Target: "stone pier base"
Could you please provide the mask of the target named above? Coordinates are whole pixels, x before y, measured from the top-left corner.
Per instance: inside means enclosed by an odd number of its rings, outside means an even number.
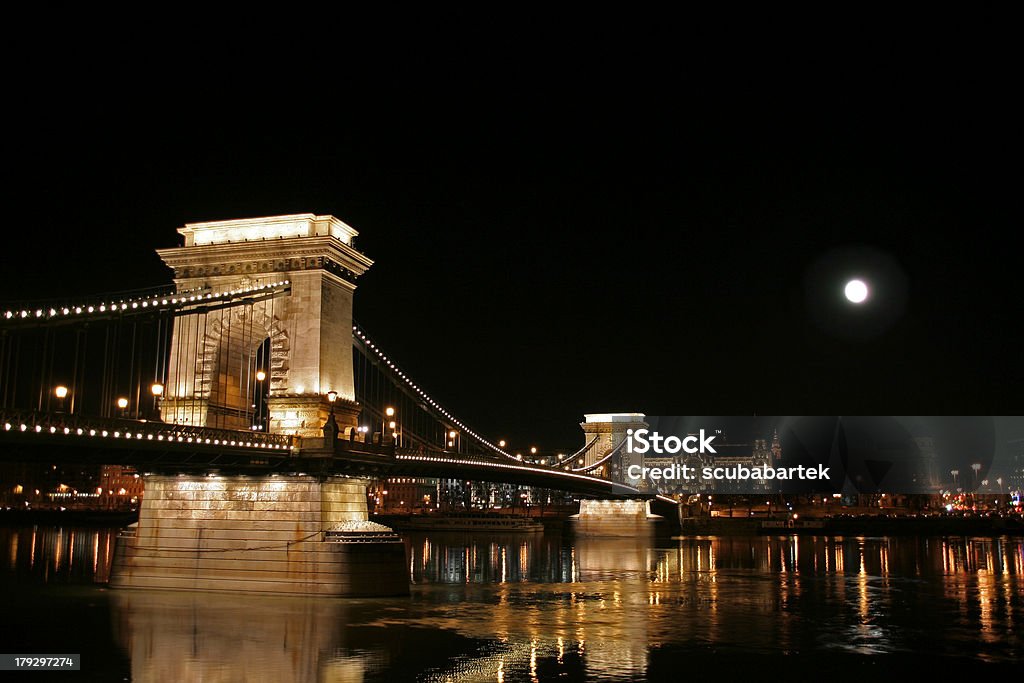
[[[650,500],[589,500],[585,499],[580,501],[580,513],[571,517],[575,533],[580,536],[645,538],[655,532],[653,523],[663,519],[660,515],[650,513]]]
[[[341,596],[385,596],[409,594],[409,582],[402,539],[386,527],[368,521],[365,482],[335,477],[322,481],[306,476],[178,476],[148,475],[139,521],[119,537],[111,573],[111,587]]]

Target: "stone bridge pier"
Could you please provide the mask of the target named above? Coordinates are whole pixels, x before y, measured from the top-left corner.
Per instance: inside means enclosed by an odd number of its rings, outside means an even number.
[[[628,466],[632,464],[643,464],[642,455],[628,453],[624,443],[628,430],[642,429],[648,426],[644,421],[644,415],[639,413],[586,414],[582,426],[586,444],[594,444],[585,452],[583,467],[595,467],[594,474],[623,483]],[[654,534],[654,522],[662,520],[660,516],[651,513],[649,500],[585,500],[580,500],[580,512],[571,518],[574,524],[574,531],[578,536],[647,538]]]

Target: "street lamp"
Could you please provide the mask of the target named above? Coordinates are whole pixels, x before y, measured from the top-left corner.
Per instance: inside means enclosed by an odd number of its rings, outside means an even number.
[[[150,388],[151,393],[153,397],[153,415],[154,419],[158,419],[159,416],[158,411],[158,403],[164,392],[164,385],[158,382],[154,382]]]
[[[958,468],[950,471],[951,475],[953,476],[954,482],[954,488],[956,487],[958,479],[959,472]]]
[[[325,445],[330,444],[331,448],[334,448],[339,429],[335,417],[334,406],[338,393],[332,390],[327,392],[326,396],[330,406],[330,410],[329,415],[324,425],[323,430],[325,441]]]
[[[384,437],[385,431],[388,427],[389,419],[395,416],[395,407],[387,406],[384,411],[385,417],[382,421],[381,426],[381,434],[380,438],[381,444],[382,446],[384,442]]]
[[[55,394],[59,401],[59,407],[58,412],[64,413],[64,406],[65,400],[68,394],[68,388],[63,385],[58,385],[55,389]]]
[[[256,372],[257,388],[258,394],[256,398],[257,402],[257,420],[260,430],[267,431],[264,421],[264,410],[267,400],[267,396],[262,384],[266,380],[267,376],[265,371],[261,369]]]
[[[498,444],[500,448],[505,448],[506,444],[506,442],[504,439],[500,439],[502,440],[499,440]]]
[[[126,416],[126,411],[129,402],[127,398],[123,397],[117,398],[116,404],[121,413],[122,418]]]

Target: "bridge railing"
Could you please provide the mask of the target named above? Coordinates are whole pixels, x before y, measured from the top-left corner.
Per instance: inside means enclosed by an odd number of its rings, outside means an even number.
[[[170,446],[207,446],[274,451],[281,453],[289,453],[295,448],[297,441],[294,436],[256,432],[248,432],[151,421],[114,418],[93,418],[75,415],[8,410],[0,410],[0,433],[62,437],[66,437],[70,440],[116,440],[120,442],[145,442],[150,445],[164,444]]]

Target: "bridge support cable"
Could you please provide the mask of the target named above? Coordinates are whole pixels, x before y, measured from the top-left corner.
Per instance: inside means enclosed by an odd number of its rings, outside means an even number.
[[[570,464],[578,458],[583,457],[595,444],[600,437],[595,436],[579,450],[572,454],[567,456],[551,465],[552,468],[558,468],[568,463]]]
[[[419,416],[412,418],[418,441],[427,442],[433,448],[441,448],[459,453],[470,453],[473,447],[490,457],[500,457],[519,462],[516,458],[469,427],[431,396],[376,344],[358,324],[353,324],[353,346],[366,361],[366,368],[357,373],[357,377],[365,377],[371,367],[376,369],[386,378],[391,387],[391,396],[396,400],[400,394]],[[383,407],[379,404],[370,407],[370,412],[379,414]],[[368,397],[372,395],[365,386],[360,392]]]
[[[581,473],[589,473],[602,466],[622,450],[627,442],[624,440],[595,463],[578,468],[572,468],[571,471]]]
[[[235,310],[273,309],[276,298],[290,294],[290,281],[282,280],[223,291],[206,289],[176,290],[172,287],[136,291],[128,295],[97,295],[91,301],[36,303],[15,307],[0,305],[0,408],[72,415],[144,419],[158,418],[157,402],[178,399],[168,420],[180,419],[196,425],[206,411],[202,404],[220,378],[208,347],[216,320],[229,318]],[[232,372],[231,392],[238,407],[230,412],[249,429],[261,400],[248,400],[260,390],[252,363],[259,363],[257,325],[253,325],[252,315],[242,315],[245,329],[236,330],[240,345],[251,340],[253,348],[240,347]],[[188,396],[173,396],[187,378]],[[159,397],[153,391],[154,384],[163,388]],[[222,397],[229,387],[223,385]]]

